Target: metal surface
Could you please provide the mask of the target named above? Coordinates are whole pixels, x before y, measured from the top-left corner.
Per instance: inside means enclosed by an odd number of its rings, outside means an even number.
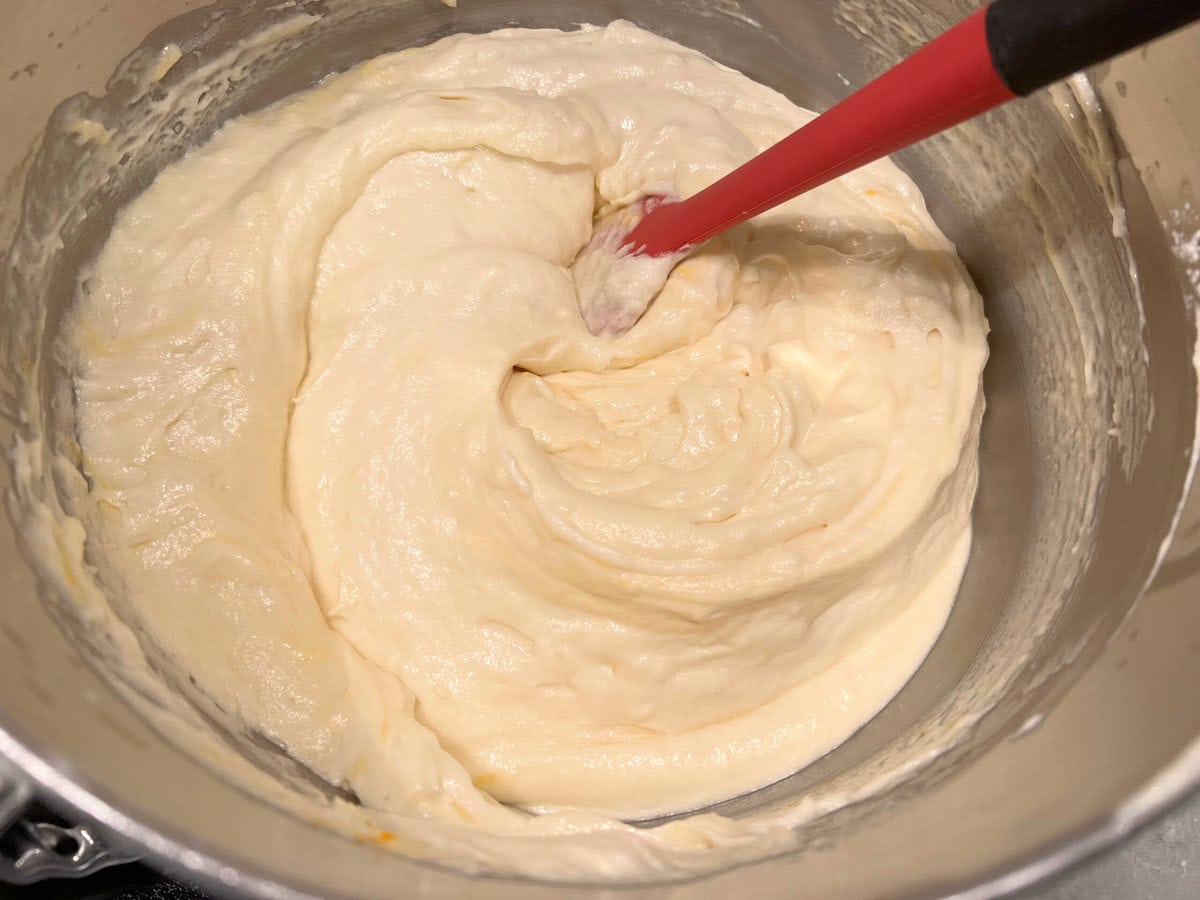
[[[905,787],[819,820],[805,829],[803,850],[700,880],[640,891],[653,896],[722,896],[734,891],[856,897],[994,894],[1019,888],[1128,833],[1183,793],[1200,775],[1200,603],[1200,495],[1191,484],[1196,416],[1194,292],[1200,275],[1176,255],[1200,228],[1200,39],[1193,32],[1114,64],[1098,80],[1114,122],[1132,246],[1145,303],[1141,310],[1104,195],[1109,187],[1085,116],[1044,98],[991,114],[978,128],[902,155],[983,290],[993,328],[974,549],[957,609],[925,666],[892,704],[847,744],[799,775],[722,807],[737,816],[860,777],[899,746],[928,749]],[[86,183],[85,172],[35,154],[36,141],[56,102],[84,89],[102,95],[109,75],[144,34],[149,53],[178,42],[185,71],[264,17],[292,15],[301,7],[321,16],[284,63],[259,68],[204,120],[258,106],[360,59],[459,30],[478,31],[513,23],[563,26],[624,16],[708,53],[810,106],[824,107],[963,14],[969,3],[759,2],[463,0],[455,10],[432,0],[378,0],[351,16],[351,0],[290,4],[231,2],[173,25],[166,20],[202,6],[191,0],[17,0],[1,33],[0,110],[7,134],[0,146],[0,247],[43,226],[36,211],[65,191],[74,207],[48,271],[17,283],[5,268],[4,447],[41,415],[64,415],[44,392],[41,404],[22,409],[18,375],[32,367],[49,391],[55,371],[37,353],[49,339],[17,325],[46,309],[50,330],[72,293],[74,273],[103,236],[112,207],[204,127],[173,141],[167,131],[100,185]],[[0,749],[50,801],[133,841],[167,866],[218,889],[265,895],[392,896],[397,885],[423,896],[595,897],[594,889],[469,879],[336,834],[259,796],[156,729],[82,655],[67,611],[46,609],[7,520],[0,527],[0,565],[7,579],[0,615]],[[97,116],[121,115],[135,99],[118,80],[105,98],[89,103]],[[978,717],[960,744],[937,753],[940,730]],[[1152,428],[1137,426],[1153,408]]]
[[[29,884],[49,878],[80,878],[100,869],[140,859],[141,853],[115,849],[98,840],[87,825],[64,826],[43,819],[30,812],[35,793],[29,779],[0,756],[0,883]]]
[[[97,840],[89,827],[81,825],[68,827],[27,818],[18,823],[6,836],[14,848],[12,854],[0,854],[0,883],[27,885],[54,878],[82,878],[104,868],[135,861],[140,858],[137,854],[116,851]]]
[[[1200,794],[1173,810],[1114,849],[1018,895],[1018,900],[1127,900],[1131,898],[1152,898],[1156,900],[1191,900],[1200,895]]]

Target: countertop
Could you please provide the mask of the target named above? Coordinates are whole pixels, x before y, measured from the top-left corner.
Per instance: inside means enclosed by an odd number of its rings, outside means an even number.
[[[1047,882],[1017,894],[1019,900],[1175,900],[1200,898],[1200,793],[1170,811],[1167,815],[1143,828],[1117,847],[1087,860]]]

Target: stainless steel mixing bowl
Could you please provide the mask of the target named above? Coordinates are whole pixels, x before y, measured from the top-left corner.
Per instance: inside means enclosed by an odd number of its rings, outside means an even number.
[[[980,285],[993,328],[974,549],[957,608],[925,666],[886,710],[836,752],[788,780],[721,807],[735,816],[829,793],[900,757],[911,765],[905,784],[805,825],[795,852],[683,884],[640,888],[645,896],[805,895],[855,897],[998,893],[1024,884],[1123,836],[1187,792],[1200,777],[1200,490],[1193,490],[1197,404],[1195,305],[1200,276],[1200,34],[1192,30],[1094,73],[1098,102],[1085,81],[1018,104],[900,156]],[[70,426],[49,348],[81,265],[102,241],[116,205],[227,116],[258,107],[362,59],[459,30],[480,31],[511,24],[566,27],[625,18],[693,46],[814,108],[828,105],[969,10],[970,2],[889,0],[462,0],[457,10],[432,0],[228,0],[10,0],[0,32],[0,174],[0,246],[12,246],[3,274],[3,446],[49,422]],[[71,611],[43,604],[8,519],[0,527],[0,755],[1,811],[18,809],[30,790],[165,865],[217,888],[265,895],[596,897],[596,888],[473,879],[347,839],[246,790],[162,733],[114,690],[108,666],[89,662]],[[271,55],[246,54],[242,71],[201,108],[174,109],[169,87],[264,23],[302,15],[316,17]],[[79,162],[80,143],[40,135],[57,103],[86,90],[70,109],[102,124],[137,114],[157,123],[151,138],[104,170]],[[159,83],[143,76],[172,42],[183,55]],[[957,727],[963,737],[947,750],[937,736]],[[142,52],[105,83],[145,34]],[[0,486],[14,503],[6,467]]]

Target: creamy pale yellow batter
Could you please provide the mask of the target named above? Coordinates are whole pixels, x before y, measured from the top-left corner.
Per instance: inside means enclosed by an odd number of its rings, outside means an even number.
[[[214,702],[318,773],[379,808],[520,836],[603,833],[629,846],[667,842],[699,850],[722,841],[725,825],[711,816],[650,830],[625,828],[607,816],[644,817],[702,806],[780,779],[839,744],[892,697],[928,653],[952,602],[968,548],[986,327],[978,295],[910,180],[885,160],[816,190],[705,246],[680,264],[641,321],[622,337],[591,336],[580,315],[570,265],[591,235],[594,215],[654,192],[689,196],[812,117],[772,91],[685,48],[622,23],[578,32],[516,31],[454,38],[370,62],[270,109],[237,121],[164,173],[122,214],[81,293],[70,340],[80,443],[91,489],[79,505],[102,580],[133,629]],[[551,813],[533,817],[496,801]]]

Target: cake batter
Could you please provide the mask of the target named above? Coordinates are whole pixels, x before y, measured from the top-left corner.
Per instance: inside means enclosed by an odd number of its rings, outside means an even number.
[[[83,287],[70,332],[80,446],[90,486],[77,511],[119,616],[220,708],[371,807],[509,836],[608,833],[633,843],[721,844],[726,828],[714,815],[641,830],[616,822],[696,809],[784,778],[838,745],[890,700],[929,652],[952,604],[969,546],[986,330],[980,299],[912,182],[885,159],[802,196],[705,245],[678,265],[647,312],[626,334],[591,334],[581,316],[571,266],[600,217],[653,193],[689,197],[813,117],[777,93],[678,45],[625,23],[567,33],[520,30],[460,36],[372,61],[226,127],[160,176],[124,211]]]

